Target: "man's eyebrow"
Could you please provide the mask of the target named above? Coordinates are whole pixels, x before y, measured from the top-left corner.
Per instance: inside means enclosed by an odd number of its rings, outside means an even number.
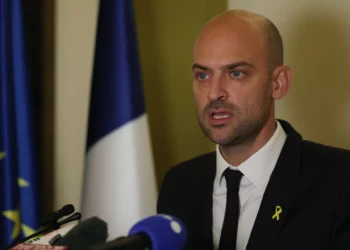
[[[204,66],[197,63],[196,63],[192,65],[192,70],[196,69],[195,68],[205,71],[209,70],[209,68]]]
[[[231,70],[241,66],[246,66],[251,68],[255,68],[255,66],[254,65],[244,61],[239,61],[241,62],[237,62],[223,66],[222,68],[224,69]]]
[[[257,68],[254,65],[244,61],[239,61],[241,62],[237,62],[225,65],[220,68],[227,70],[231,70],[241,66],[246,66],[252,68]],[[208,71],[212,69],[197,63],[194,63],[192,66],[192,70],[196,69],[196,68],[204,71]]]

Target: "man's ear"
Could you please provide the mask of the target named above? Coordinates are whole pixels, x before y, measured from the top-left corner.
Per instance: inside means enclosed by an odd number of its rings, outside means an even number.
[[[287,93],[291,84],[291,70],[289,66],[283,65],[281,66],[276,67],[272,74],[272,97],[275,99],[280,99],[284,97]]]

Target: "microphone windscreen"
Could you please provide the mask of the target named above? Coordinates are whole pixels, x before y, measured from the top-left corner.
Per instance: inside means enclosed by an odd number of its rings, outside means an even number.
[[[73,205],[72,204],[68,204],[64,206],[63,206],[61,210],[62,210],[62,215],[67,216],[65,215],[69,215],[75,211],[75,209]]]
[[[96,217],[92,217],[85,220],[80,223],[71,230],[63,237],[57,241],[54,245],[67,246],[69,250],[78,250],[87,249],[98,244],[102,244],[107,240],[108,236],[107,223],[100,219]]]
[[[139,222],[132,227],[128,235],[134,235],[143,233],[147,235],[152,245],[152,250],[177,250],[182,249],[185,247],[187,240],[187,230],[185,224],[179,219],[173,216],[162,214],[157,215],[149,217]]]
[[[57,211],[51,213],[47,215],[42,218],[41,217],[40,223],[41,225],[45,225],[51,222],[57,221],[59,219],[67,215],[69,215],[75,211],[75,209],[73,205],[71,204],[67,204]]]

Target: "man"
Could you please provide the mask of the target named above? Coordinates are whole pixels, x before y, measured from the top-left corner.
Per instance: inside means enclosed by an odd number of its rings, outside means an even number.
[[[291,69],[283,64],[283,51],[282,40],[276,27],[267,19],[259,15],[245,11],[227,11],[216,17],[204,26],[197,38],[193,50],[193,88],[199,124],[206,136],[217,145],[216,151],[182,163],[172,169],[166,174],[161,187],[158,202],[158,212],[173,215],[184,221],[188,229],[188,240],[187,249],[228,249],[267,250],[272,249],[295,250],[350,249],[350,153],[345,150],[330,147],[303,140],[300,134],[287,122],[275,119],[274,101],[286,95],[291,83]]]

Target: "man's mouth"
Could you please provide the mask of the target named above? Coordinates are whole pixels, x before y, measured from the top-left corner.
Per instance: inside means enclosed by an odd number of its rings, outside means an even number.
[[[214,113],[214,111],[211,115],[214,120],[226,119],[232,116],[232,114],[226,113]]]

